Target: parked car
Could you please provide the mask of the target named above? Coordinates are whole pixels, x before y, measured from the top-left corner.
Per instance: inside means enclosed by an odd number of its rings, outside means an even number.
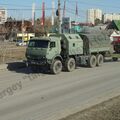
[[[17,40],[16,46],[26,46],[27,44],[27,42],[21,40]]]

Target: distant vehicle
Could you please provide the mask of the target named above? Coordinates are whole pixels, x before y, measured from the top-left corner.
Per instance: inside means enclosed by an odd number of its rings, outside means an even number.
[[[118,61],[118,58],[120,58],[120,38],[119,37],[115,39],[112,43],[114,50],[114,54],[113,52],[112,56],[113,61]]]
[[[17,46],[26,46],[27,44],[28,43],[21,40],[17,40],[16,45]]]

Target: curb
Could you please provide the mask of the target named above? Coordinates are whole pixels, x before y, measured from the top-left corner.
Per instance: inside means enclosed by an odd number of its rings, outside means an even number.
[[[7,70],[8,64],[1,64],[0,66],[0,70]]]

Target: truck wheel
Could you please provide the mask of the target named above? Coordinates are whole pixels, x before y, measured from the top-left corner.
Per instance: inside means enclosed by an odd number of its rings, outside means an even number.
[[[114,60],[112,61],[118,61],[118,58],[116,57],[111,58]]]
[[[76,63],[74,58],[70,58],[66,61],[65,66],[66,70],[69,72],[75,71],[74,70],[76,66]]]
[[[97,66],[101,66],[103,64],[104,60],[104,58],[102,54],[98,54],[100,55],[97,55],[96,59],[97,57]]]
[[[55,74],[59,74],[62,70],[62,64],[60,60],[54,60],[53,65],[52,63],[50,70],[51,68],[51,73]]]
[[[92,68],[95,67],[97,63],[96,57],[97,56],[94,55],[90,56],[90,57],[88,61],[89,68],[90,67]]]

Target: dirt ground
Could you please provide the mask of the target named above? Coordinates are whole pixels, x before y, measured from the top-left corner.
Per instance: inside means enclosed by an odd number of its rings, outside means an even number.
[[[16,46],[16,44],[14,43],[1,43],[0,46],[0,64],[7,63],[7,62],[11,62],[19,60],[21,60],[25,59],[25,55],[26,47],[24,46]]]
[[[83,111],[77,113],[73,115],[71,115],[65,118],[61,119],[62,120],[120,120],[120,96],[119,96],[115,98],[113,98],[100,104],[87,109]]]

